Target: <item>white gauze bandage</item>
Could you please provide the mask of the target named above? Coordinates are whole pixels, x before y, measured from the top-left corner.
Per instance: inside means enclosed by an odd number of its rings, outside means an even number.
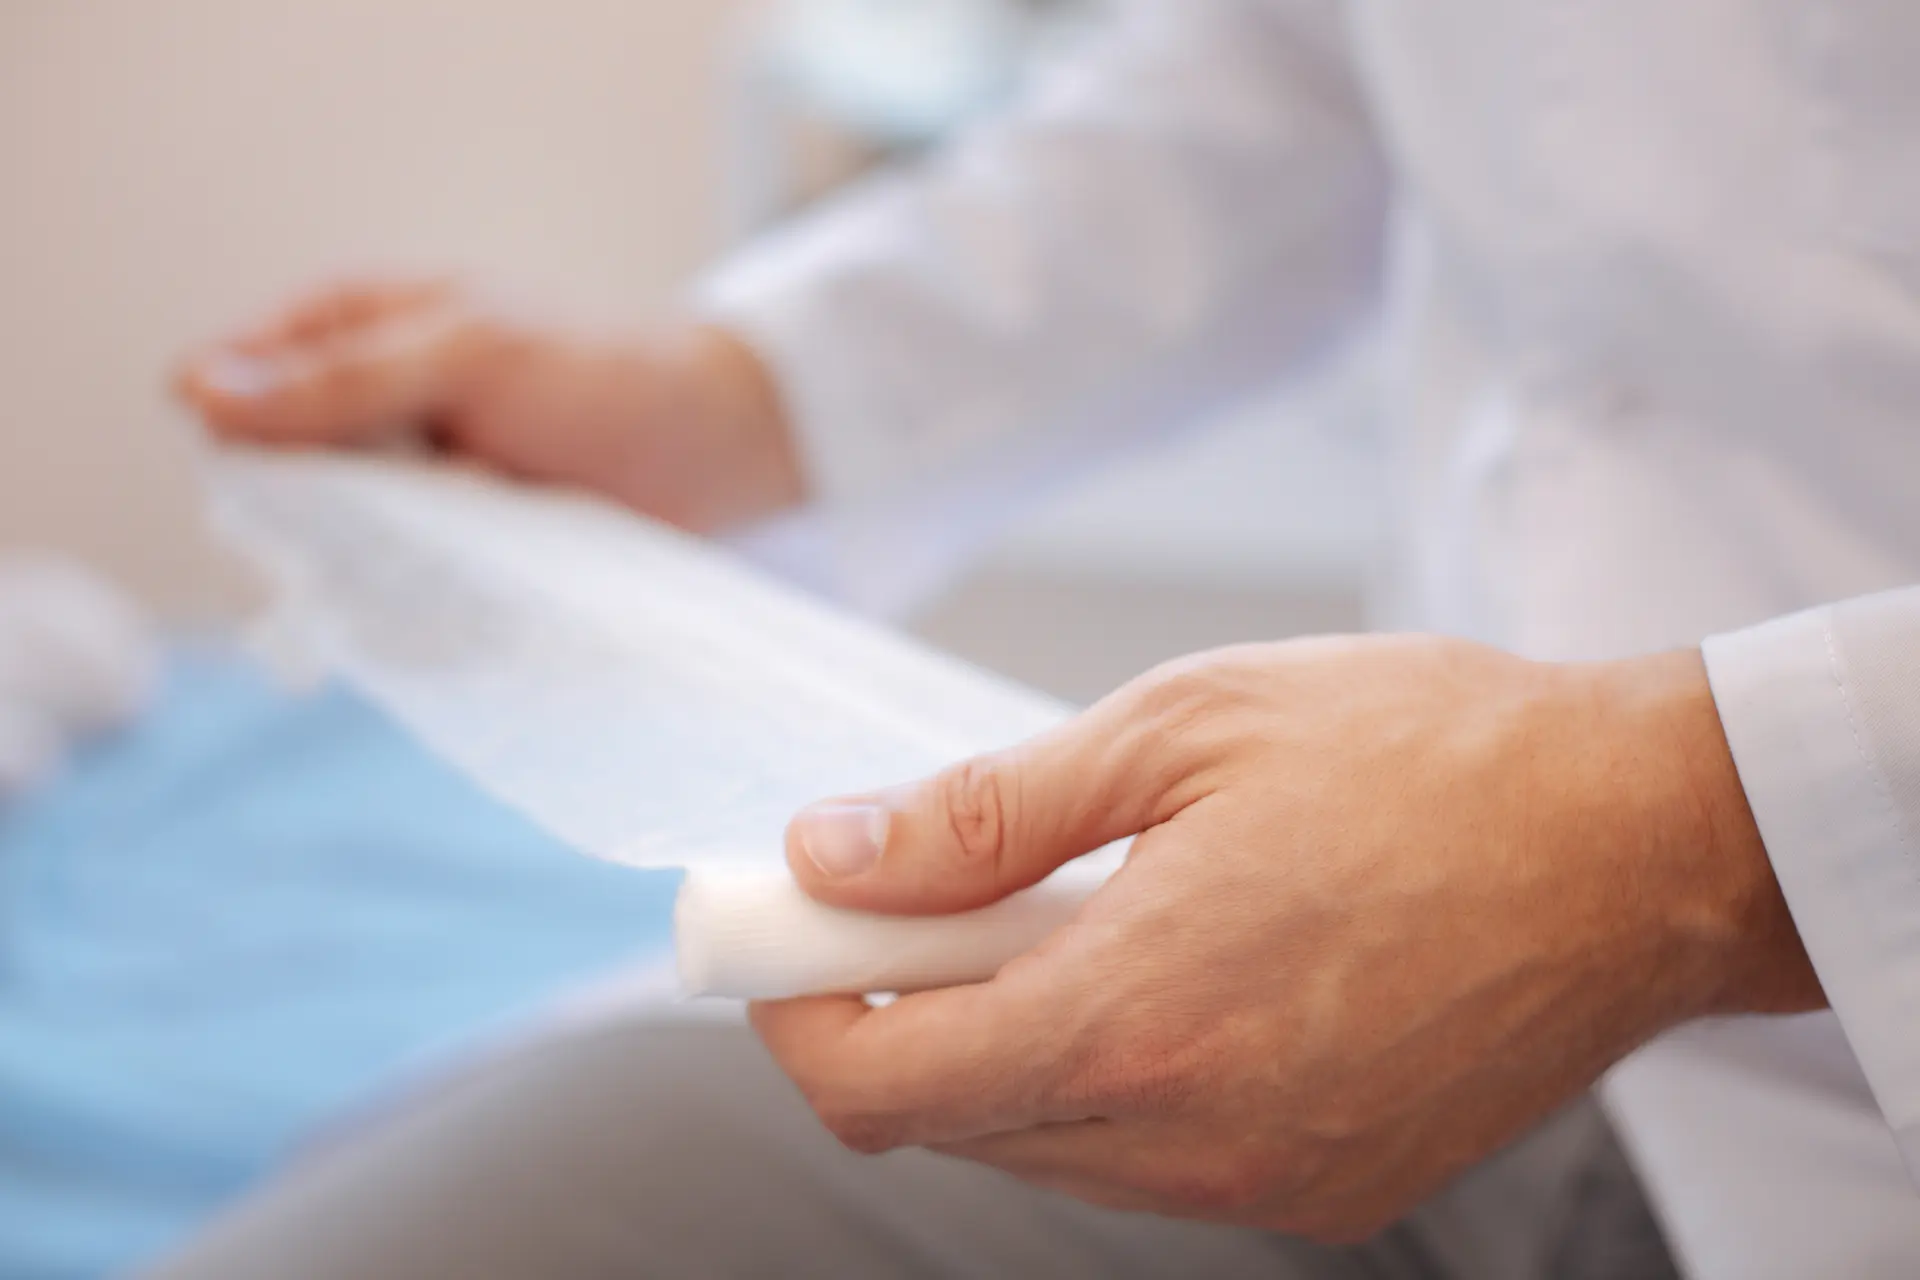
[[[804,897],[783,870],[783,828],[805,803],[919,778],[955,760],[1019,740],[1060,721],[1063,705],[828,609],[690,538],[599,501],[526,488],[450,467],[383,459],[227,451],[207,461],[216,524],[272,575],[279,599],[259,638],[275,664],[305,673],[336,672],[447,760],[582,852],[632,865],[687,867],[675,935],[688,992],[745,997],[913,989],[985,979],[1064,920],[1113,864],[1111,853],[993,907],[948,918],[882,918],[824,908]]]

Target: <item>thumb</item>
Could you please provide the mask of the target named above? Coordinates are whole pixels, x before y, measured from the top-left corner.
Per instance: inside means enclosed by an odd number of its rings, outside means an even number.
[[[830,905],[891,914],[940,914],[980,907],[1038,882],[1064,863],[1163,821],[1181,806],[1179,750],[1122,692],[1042,735],[1009,749],[963,761],[924,781],[865,796],[839,798],[813,805],[796,816],[787,830],[787,860],[795,878],[809,895]]]

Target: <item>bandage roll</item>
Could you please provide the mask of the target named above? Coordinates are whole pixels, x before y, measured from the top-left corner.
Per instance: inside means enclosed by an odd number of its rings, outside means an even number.
[[[907,992],[986,981],[1009,961],[1030,950],[1074,916],[1105,879],[1100,872],[1070,868],[1039,885],[980,909],[947,916],[887,916],[832,908],[808,898],[785,870],[689,869],[676,905],[675,927],[678,968],[687,995],[777,1000],[805,995]]]

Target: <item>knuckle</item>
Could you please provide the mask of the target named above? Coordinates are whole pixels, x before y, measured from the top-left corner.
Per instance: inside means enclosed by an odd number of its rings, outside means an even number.
[[[301,431],[307,429],[315,415],[315,390],[310,376],[304,371],[298,371],[290,377],[253,395],[239,407],[251,425],[266,431]]]
[[[287,412],[310,429],[330,431],[351,424],[350,420],[362,412],[377,390],[370,371],[354,362],[330,359],[288,390]]]
[[[898,1116],[877,1109],[855,1089],[841,1082],[796,1077],[796,1081],[808,1105],[822,1125],[841,1145],[859,1154],[878,1154],[903,1144],[904,1130]]]
[[[1192,655],[1166,663],[1146,673],[1126,689],[1129,748],[1197,786],[1200,778],[1263,739],[1264,718],[1257,713],[1271,697],[1273,645],[1243,645]]]
[[[1151,721],[1165,730],[1175,731],[1205,721],[1218,711],[1226,700],[1225,682],[1206,654],[1166,663],[1143,676],[1138,691],[1142,713]]]
[[[989,756],[963,762],[940,775],[939,798],[952,841],[966,865],[979,868],[977,874],[996,878],[1007,856],[1009,837],[1016,816],[1017,786],[1009,769]]]
[[[857,1109],[835,1109],[819,1113],[822,1122],[835,1139],[848,1149],[858,1154],[879,1155],[900,1145],[899,1125],[889,1117]]]
[[[1137,723],[1154,742],[1180,742],[1204,755],[1230,739],[1244,718],[1241,714],[1255,697],[1246,657],[1235,648],[1194,655],[1167,663],[1141,677],[1134,691]]]
[[[324,360],[316,371],[310,390],[315,396],[333,402],[350,402],[366,398],[377,389],[382,379],[382,370],[375,362],[362,357],[334,356]]]

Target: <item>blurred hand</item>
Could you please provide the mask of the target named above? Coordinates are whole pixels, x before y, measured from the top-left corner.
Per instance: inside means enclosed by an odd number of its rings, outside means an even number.
[[[750,349],[720,329],[693,326],[657,340],[591,338],[531,324],[443,282],[373,282],[323,291],[183,362],[176,381],[180,394],[220,436],[269,444],[355,447],[413,431],[510,474],[593,489],[662,519],[703,532],[771,513],[800,501],[803,485],[794,447],[770,375]]]
[[[1042,878],[1066,860],[1137,832],[1129,861],[1074,922],[983,985],[906,996],[883,1008],[840,997],[762,1004],[752,1011],[757,1030],[830,1128],[857,1151],[928,1145],[1100,1203],[1350,1240],[1379,1228],[1586,1087],[1610,1064],[1664,1028],[1712,1012],[1806,1009],[1823,1003],[1748,811],[1696,652],[1614,664],[1549,667],[1452,640],[1324,640],[1228,649],[1150,673],[1046,737],[893,792],[821,804],[797,817],[789,833],[789,864],[808,892],[830,904],[901,914],[976,907]]]

